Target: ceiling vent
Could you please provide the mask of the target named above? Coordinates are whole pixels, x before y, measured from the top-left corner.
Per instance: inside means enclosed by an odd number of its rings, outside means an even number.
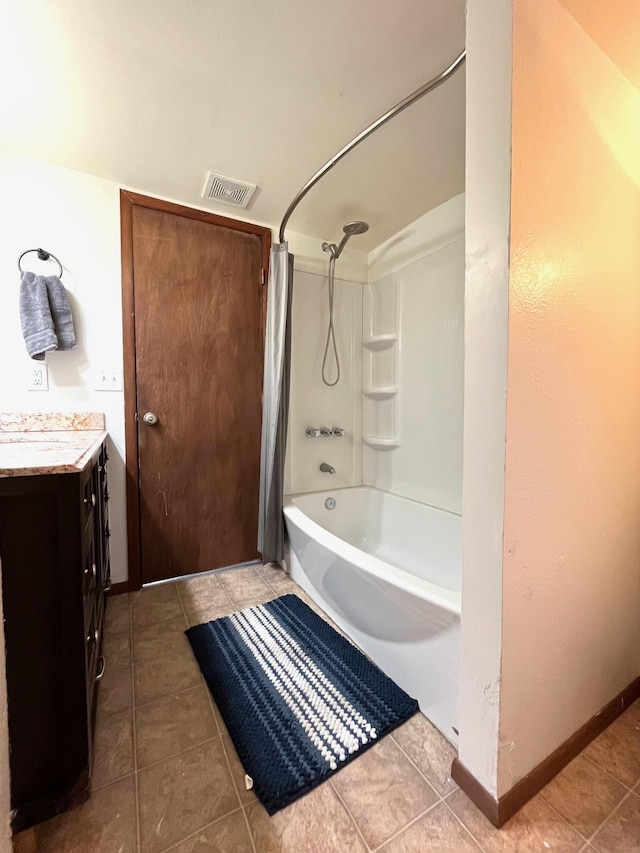
[[[220,202],[240,208],[246,208],[256,189],[256,185],[243,182],[211,172],[209,172],[205,187],[203,191],[203,198],[211,201]]]

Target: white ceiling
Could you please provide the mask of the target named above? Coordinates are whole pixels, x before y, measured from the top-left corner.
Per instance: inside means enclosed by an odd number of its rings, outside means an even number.
[[[277,224],[296,191],[329,157],[380,114],[445,67],[464,45],[464,0],[126,0],[8,0],[0,14],[0,148],[94,174],[147,192],[204,207],[201,192],[208,169],[258,184],[259,188],[243,217]],[[292,230],[336,241],[346,220],[360,217],[371,223],[370,233],[353,239],[352,247],[368,251],[430,209],[464,190],[464,75],[463,71],[381,129],[334,169],[304,200],[290,221]]]

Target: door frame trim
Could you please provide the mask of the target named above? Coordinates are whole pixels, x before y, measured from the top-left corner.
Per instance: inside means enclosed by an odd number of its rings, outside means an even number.
[[[126,503],[127,527],[128,575],[127,587],[131,592],[142,588],[142,574],[139,485],[139,454],[136,412],[136,394],[137,386],[135,348],[135,309],[133,263],[133,207],[141,207],[173,214],[203,222],[259,236],[261,240],[262,268],[264,272],[263,303],[263,352],[266,326],[267,288],[269,258],[272,239],[272,228],[232,219],[220,215],[132,192],[120,188],[123,337],[125,433]]]

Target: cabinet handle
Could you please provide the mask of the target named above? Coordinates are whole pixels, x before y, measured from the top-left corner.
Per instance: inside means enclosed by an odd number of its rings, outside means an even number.
[[[83,502],[86,506],[87,505],[91,504],[94,508],[96,505],[96,497],[95,493],[92,493],[91,498],[92,499],[85,498],[84,497]]]
[[[92,564],[92,574],[94,579],[96,579],[97,575],[97,566],[95,562],[93,563]]]
[[[100,656],[98,660],[99,664],[99,670],[95,677],[96,682],[100,681],[103,677],[106,669],[106,661],[104,656]]]
[[[111,578],[109,578],[106,584],[103,588],[102,591],[106,593],[107,593],[111,590],[112,584]]]
[[[96,645],[98,645],[99,639],[99,631],[98,629],[94,629],[94,636],[93,638]]]

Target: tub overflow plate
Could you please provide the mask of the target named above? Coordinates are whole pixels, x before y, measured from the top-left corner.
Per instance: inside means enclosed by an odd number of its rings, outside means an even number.
[[[336,500],[332,497],[328,497],[325,501],[325,506],[328,510],[332,510],[335,508],[336,504]]]

